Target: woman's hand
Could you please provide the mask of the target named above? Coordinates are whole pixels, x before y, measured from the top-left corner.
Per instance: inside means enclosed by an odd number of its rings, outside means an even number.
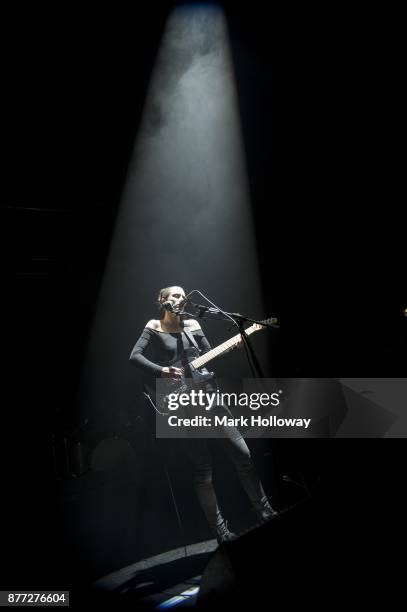
[[[173,380],[179,380],[182,376],[182,369],[175,367],[163,367],[162,370],[161,376],[167,378],[169,378]]]

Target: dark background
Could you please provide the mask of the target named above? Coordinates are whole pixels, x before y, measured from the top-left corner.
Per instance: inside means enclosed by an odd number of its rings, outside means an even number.
[[[26,588],[60,584],[73,573],[64,523],[58,521],[50,431],[69,418],[75,399],[84,352],[113,227],[149,79],[170,3],[159,3],[150,8],[138,8],[133,16],[109,13],[27,12],[5,16],[3,44],[3,172],[1,203],[6,286],[3,355],[6,366],[3,417],[4,518],[7,571],[1,588]],[[262,5],[250,3],[245,9],[225,3],[232,45],[265,301],[280,319],[281,329],[271,342],[276,375],[324,377],[401,376],[405,373],[406,320],[401,313],[406,304],[401,248],[404,236],[401,214],[399,143],[404,140],[401,115],[400,42],[397,16],[314,10],[266,12]],[[401,486],[402,441],[359,440],[289,440],[290,448],[280,448],[280,461],[296,468],[305,462],[309,474],[323,473],[328,488],[368,512],[391,507]]]

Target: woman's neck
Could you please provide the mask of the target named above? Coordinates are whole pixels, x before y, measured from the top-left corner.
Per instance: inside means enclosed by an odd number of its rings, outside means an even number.
[[[161,326],[164,331],[182,331],[183,325],[181,318],[174,315],[166,311],[164,316],[161,320]]]

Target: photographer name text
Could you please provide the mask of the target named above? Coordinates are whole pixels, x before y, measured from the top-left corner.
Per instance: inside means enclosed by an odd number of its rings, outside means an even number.
[[[311,418],[283,418],[273,415],[266,417],[262,417],[258,415],[252,415],[249,417],[242,416],[234,418],[224,416],[196,416],[189,418],[178,417],[175,415],[168,416],[168,424],[172,427],[298,427],[307,429],[311,422]]]

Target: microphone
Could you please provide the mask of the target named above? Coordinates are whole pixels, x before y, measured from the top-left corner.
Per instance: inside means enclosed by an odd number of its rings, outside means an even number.
[[[167,301],[163,303],[162,306],[164,309],[169,311],[170,312],[174,312],[173,304],[169,301]]]
[[[220,313],[219,309],[212,307],[210,307],[203,305],[195,303],[188,299],[187,301],[194,307],[200,310],[200,315],[201,317],[201,313],[208,312],[214,314]]]

